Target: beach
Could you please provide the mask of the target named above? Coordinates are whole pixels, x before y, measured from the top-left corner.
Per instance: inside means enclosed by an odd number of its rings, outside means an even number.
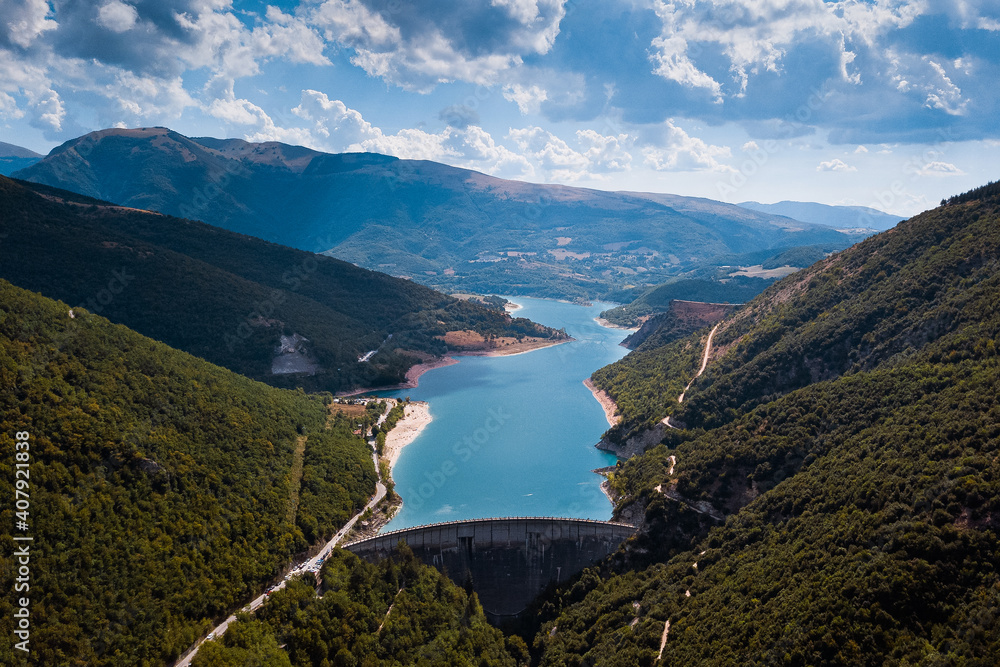
[[[616,414],[618,410],[617,406],[613,399],[604,391],[595,386],[589,378],[582,382],[592,393],[597,401],[601,404],[608,422],[612,427],[618,424],[621,420],[621,416]]]
[[[389,461],[390,472],[395,465],[404,447],[413,442],[420,433],[432,420],[428,403],[421,401],[411,401],[405,408],[404,417],[397,422],[395,426],[386,436],[386,441],[382,457]]]
[[[613,329],[617,329],[629,331],[637,331],[638,329],[634,327],[626,327],[615,324],[601,317],[597,317],[593,319],[600,325],[607,328]]]

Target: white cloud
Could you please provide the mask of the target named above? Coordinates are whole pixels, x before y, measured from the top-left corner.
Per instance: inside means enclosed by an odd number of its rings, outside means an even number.
[[[688,44],[685,39],[676,35],[655,38],[652,42],[654,53],[650,56],[655,65],[653,73],[686,86],[707,89],[718,102],[722,97],[720,84],[714,79],[703,71],[699,70],[687,55]]]
[[[854,151],[855,154],[862,154],[867,153],[869,152],[867,148],[863,145],[858,145]]]
[[[460,80],[489,86],[496,82],[500,73],[520,65],[524,55],[548,53],[559,31],[559,23],[564,15],[563,0],[494,0],[490,3],[480,0],[446,0],[420,6],[408,3],[391,4],[383,11],[374,10],[359,0],[326,0],[310,13],[310,22],[324,30],[325,38],[355,50],[350,61],[373,76],[377,76],[408,90],[427,92],[440,83]]]
[[[965,172],[960,169],[953,164],[940,161],[932,161],[923,166],[920,172],[921,175],[930,176],[956,176],[965,175]]]
[[[784,58],[790,49],[804,42],[825,43],[836,56],[840,79],[847,83],[860,84],[862,80],[856,61],[862,48],[868,51],[883,33],[908,25],[924,8],[924,3],[884,2],[872,4],[843,0],[820,2],[814,0],[655,0],[654,7],[663,24],[661,34],[651,41],[653,72],[687,87],[705,89],[719,100],[724,94],[724,85],[695,64],[700,55],[721,53],[728,63],[733,85],[725,87],[735,98],[746,94],[751,78],[765,73],[784,74]]]
[[[706,170],[724,172],[733,171],[731,167],[720,162],[720,159],[731,157],[731,149],[727,147],[711,145],[699,138],[690,136],[670,119],[665,122],[662,142],[657,145],[647,147],[642,150],[645,165],[657,171],[702,171]]]
[[[24,117],[24,111],[19,108],[15,99],[7,93],[0,91],[0,118],[9,119],[18,119]]]
[[[120,33],[126,32],[132,29],[135,25],[138,19],[138,13],[134,6],[125,3],[118,0],[111,0],[98,9],[97,23],[102,26],[113,32]]]
[[[622,171],[630,169],[632,157],[630,153],[625,150],[625,146],[632,143],[632,139],[626,134],[620,134],[616,136],[607,136],[590,129],[576,131],[577,139],[584,151],[583,153],[590,163],[592,168],[602,171]]]
[[[57,22],[49,18],[50,10],[49,2],[45,0],[0,0],[0,29],[5,32],[8,39],[14,44],[23,48],[28,48],[43,32],[53,30],[58,27]]]
[[[502,90],[503,97],[508,101],[515,102],[522,115],[535,114],[539,112],[541,103],[548,99],[547,92],[543,89],[536,85],[526,87],[519,84],[505,84]]]
[[[253,30],[251,43],[256,57],[286,57],[292,62],[319,65],[331,65],[330,61],[323,53],[325,45],[321,35],[301,18],[286,14],[276,7],[268,6],[266,16],[268,23]]]
[[[105,86],[103,92],[109,100],[113,100],[124,111],[136,117],[137,121],[146,118],[177,118],[189,107],[198,106],[196,102],[184,87],[182,77],[162,78],[138,75],[128,70],[116,69],[113,76],[113,81]]]
[[[831,160],[822,162],[817,166],[816,170],[822,172],[850,172],[857,171],[856,167],[847,164],[837,157]]]
[[[942,65],[926,57],[925,60],[935,75],[928,86],[927,98],[925,103],[928,107],[945,111],[948,115],[963,115],[968,101],[963,99],[961,91],[958,86],[953,83]]]
[[[537,164],[548,174],[550,179],[562,182],[571,182],[590,175],[589,170],[591,163],[587,156],[569,146],[565,141],[540,127],[532,126],[526,128],[511,129],[508,135],[525,157]]]

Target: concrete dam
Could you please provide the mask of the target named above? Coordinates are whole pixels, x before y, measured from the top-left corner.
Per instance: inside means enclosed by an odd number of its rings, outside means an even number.
[[[391,554],[402,539],[422,561],[443,571],[459,585],[463,585],[470,579],[484,609],[492,621],[518,616],[550,583],[564,581],[610,554],[637,529],[631,525],[583,519],[525,517],[469,520],[434,524],[394,531],[348,544],[344,548],[369,561],[375,561]]]

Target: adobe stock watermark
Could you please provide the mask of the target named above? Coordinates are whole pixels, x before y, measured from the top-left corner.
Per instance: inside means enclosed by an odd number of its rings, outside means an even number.
[[[129,273],[125,266],[120,269],[111,272],[111,276],[107,283],[106,287],[101,289],[84,302],[80,303],[76,308],[87,308],[91,313],[99,314],[114,301],[115,297],[121,294],[135,278],[134,274]]]
[[[451,449],[452,456],[443,460],[435,470],[424,473],[424,480],[419,483],[416,488],[410,487],[403,499],[405,503],[409,503],[413,509],[419,509],[455,476],[460,470],[459,464],[469,462],[514,416],[501,406],[487,410],[487,416],[482,425],[454,443]]]

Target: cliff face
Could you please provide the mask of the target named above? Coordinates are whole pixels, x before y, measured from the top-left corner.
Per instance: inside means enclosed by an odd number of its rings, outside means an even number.
[[[649,349],[661,346],[689,335],[707,326],[713,325],[737,308],[741,304],[729,304],[707,303],[674,299],[666,312],[655,315],[646,320],[639,329],[624,340],[621,345],[633,350],[642,348]]]

